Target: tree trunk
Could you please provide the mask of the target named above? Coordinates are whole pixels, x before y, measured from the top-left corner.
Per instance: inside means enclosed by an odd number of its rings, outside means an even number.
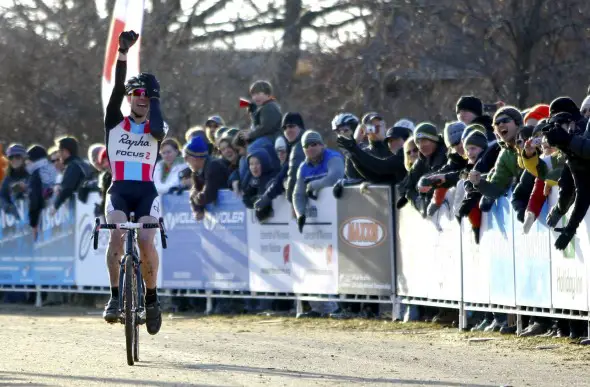
[[[280,54],[280,58],[277,65],[275,86],[275,93],[283,105],[285,110],[288,104],[288,100],[298,62],[301,54],[300,50],[302,27],[300,20],[302,9],[302,0],[289,0],[285,2],[285,12],[283,40]]]

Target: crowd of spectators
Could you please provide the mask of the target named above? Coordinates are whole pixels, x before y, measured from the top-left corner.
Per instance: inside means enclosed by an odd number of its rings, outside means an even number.
[[[399,209],[409,205],[425,218],[436,216],[450,189],[454,189],[454,214],[459,222],[466,222],[471,227],[475,244],[479,243],[482,213],[489,211],[496,200],[512,190],[511,205],[527,233],[538,218],[553,185],[559,188],[558,204],[550,209],[547,222],[553,229],[572,206],[572,212],[555,243],[557,249],[565,249],[572,239],[590,204],[585,192],[589,187],[590,131],[587,127],[590,114],[590,95],[579,106],[569,97],[558,97],[551,102],[521,109],[501,103],[485,104],[475,96],[461,96],[453,108],[456,119],[440,127],[430,122],[415,123],[402,117],[389,127],[380,112],[368,112],[359,118],[351,112],[337,112],[331,123],[332,139],[339,149],[330,149],[320,132],[306,128],[302,112],[282,112],[268,81],[256,81],[250,87],[250,99],[244,106],[251,118],[250,128],[232,128],[218,115],[209,116],[203,125],[186,131],[184,146],[176,138],[167,138],[161,143],[159,159],[154,171],[154,179],[159,195],[175,195],[187,191],[192,211],[197,221],[203,220],[208,204],[214,204],[220,189],[233,190],[262,223],[273,214],[273,200],[282,195],[290,202],[300,233],[306,225],[306,203],[323,189],[339,199],[345,186],[364,183],[390,185],[397,194],[393,206]],[[83,201],[92,190],[105,196],[111,180],[108,158],[103,143],[89,146],[87,161],[80,159],[78,141],[72,137],[62,137],[48,150],[40,145],[10,144],[0,159],[0,203],[5,212],[19,216],[14,202],[19,199],[29,200],[29,224],[35,236],[39,225],[39,213],[45,207],[53,214],[76,192]],[[308,310],[297,317],[375,317],[380,311],[370,305],[310,301]],[[580,337],[587,334],[585,326],[573,321],[532,317],[522,336],[540,335]],[[293,303],[255,300],[239,301],[218,299],[215,308],[216,313],[292,311]],[[505,314],[470,313],[468,322],[471,330],[515,333]],[[457,311],[408,306],[404,312],[404,320],[427,320],[444,323],[458,320]],[[104,201],[96,207],[96,215],[104,214]],[[178,300],[176,306],[191,308],[196,305],[187,305]]]

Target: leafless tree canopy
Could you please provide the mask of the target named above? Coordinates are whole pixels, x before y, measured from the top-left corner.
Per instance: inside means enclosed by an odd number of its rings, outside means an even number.
[[[144,16],[141,70],[155,73],[160,78],[165,115],[174,135],[179,136],[188,128],[202,123],[207,115],[219,112],[231,126],[246,126],[248,117],[237,106],[238,97],[247,95],[248,85],[257,78],[271,79],[284,109],[301,111],[308,126],[327,132],[331,118],[338,110],[349,110],[359,115],[368,110],[380,110],[390,122],[402,117],[441,123],[454,117],[454,103],[460,94],[476,94],[489,103],[499,100],[524,108],[566,94],[580,101],[585,95],[587,87],[590,3],[579,0],[557,1],[541,0],[438,0],[269,1],[246,1],[247,9],[236,9],[236,2],[229,0],[210,2],[195,0],[193,6],[183,10],[181,0],[151,0]],[[100,98],[100,79],[110,15],[104,15],[85,1],[13,0],[13,4],[0,13],[0,102],[3,113],[0,118],[0,141],[39,142],[48,146],[57,134],[71,133],[88,143],[102,140],[102,110]],[[236,39],[260,31],[274,32],[280,38],[270,50],[245,51],[236,49]],[[317,42],[302,42],[305,31],[314,31]],[[114,0],[109,0],[106,7],[111,11]]]

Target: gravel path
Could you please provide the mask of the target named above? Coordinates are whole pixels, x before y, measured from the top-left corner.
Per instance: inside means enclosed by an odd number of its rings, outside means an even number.
[[[471,342],[455,330],[422,329],[410,331],[401,323],[359,321],[342,323],[326,321],[303,321],[285,318],[198,318],[194,316],[166,316],[160,335],[150,336],[141,329],[140,363],[133,367],[126,366],[123,326],[105,324],[96,311],[73,308],[41,308],[0,306],[0,319],[2,351],[0,357],[0,385],[59,386],[131,385],[164,386],[360,386],[368,385],[428,386],[589,386],[590,350],[561,341],[546,340],[539,345],[552,346],[548,349],[536,349],[537,343],[493,336],[494,340]]]

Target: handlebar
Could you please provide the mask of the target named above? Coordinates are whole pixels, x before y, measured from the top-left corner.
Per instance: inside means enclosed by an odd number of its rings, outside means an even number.
[[[165,232],[163,218],[159,218],[159,223],[139,223],[131,222],[117,223],[113,223],[101,224],[99,218],[95,218],[95,225],[93,235],[94,242],[93,246],[95,250],[98,248],[98,233],[100,229],[115,230],[115,229],[122,230],[151,229],[160,229],[160,234],[162,246],[165,250],[167,247],[167,236]]]

